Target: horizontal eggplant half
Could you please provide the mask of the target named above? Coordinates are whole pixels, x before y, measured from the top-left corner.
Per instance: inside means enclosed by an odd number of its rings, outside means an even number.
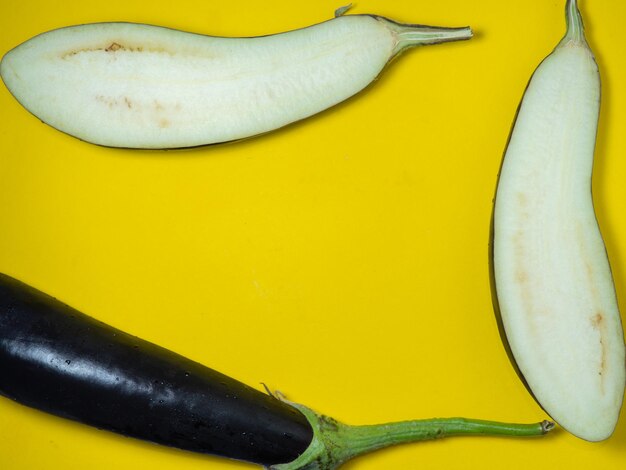
[[[497,300],[507,340],[519,370],[536,399],[554,420],[574,435],[589,441],[599,441],[609,437],[616,426],[624,394],[626,362],[623,331],[610,266],[593,207],[591,184],[593,160],[600,105],[600,79],[597,64],[585,38],[581,16],[575,0],[566,4],[567,30],[565,37],[535,71],[522,100],[503,161],[496,194],[493,224],[493,267]]]
[[[430,419],[369,426],[349,426],[315,413],[308,408],[256,390],[220,373],[165,349],[106,325],[11,277],[0,274],[0,394],[25,405],[113,432],[191,451],[212,454],[256,463],[277,470],[331,470],[357,455],[392,445],[455,435],[472,435],[539,436],[552,429],[554,423],[510,424],[460,418]]]
[[[270,131],[320,112],[354,95],[376,79],[387,63],[401,52],[413,46],[468,39],[473,35],[469,28],[442,28],[398,23],[374,15],[347,15],[305,28],[284,33],[252,38],[231,38],[204,36],[150,25],[127,23],[101,23],[67,27],[38,35],[7,53],[0,64],[0,75],[15,98],[35,116],[55,128],[85,141],[107,146],[131,148],[181,148],[236,140]]]

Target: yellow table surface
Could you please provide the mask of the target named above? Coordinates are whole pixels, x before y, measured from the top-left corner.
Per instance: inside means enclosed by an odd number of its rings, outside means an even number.
[[[174,350],[260,389],[262,382],[296,400],[348,423],[361,424],[416,418],[459,416],[530,423],[548,417],[525,389],[506,356],[493,311],[488,268],[489,223],[498,170],[514,114],[531,73],[564,34],[564,0],[439,0],[362,1],[350,13],[375,13],[401,21],[447,26],[471,25],[477,34],[472,41],[415,49],[394,62],[376,83],[354,98],[315,117],[267,135],[237,143],[180,151],[137,151],[103,148],[85,143],[52,129],[24,110],[2,85],[0,94],[0,269],[107,323]],[[0,54],[38,33],[67,25],[116,20],[157,24],[211,35],[252,36],[293,29],[329,19],[340,4],[335,1],[298,2],[290,1],[52,1],[3,1],[0,7]],[[119,436],[48,415],[0,398],[0,468],[5,470],[42,469],[243,469],[255,466],[175,450]],[[597,56],[603,80],[603,97],[594,176],[594,199],[613,268],[621,309],[626,313],[626,87],[626,1],[580,1],[589,40]],[[590,468],[623,469],[626,461],[626,419],[625,412],[611,440],[590,444],[560,430],[542,439],[458,438],[399,447],[359,458],[346,469]]]

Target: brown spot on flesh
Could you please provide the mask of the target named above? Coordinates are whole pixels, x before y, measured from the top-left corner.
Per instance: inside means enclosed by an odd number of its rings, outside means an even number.
[[[124,97],[124,101],[129,109],[132,109],[133,105],[131,101],[130,101],[128,97]]]
[[[536,330],[536,319],[534,318],[538,313],[536,303],[534,299],[533,290],[530,284],[530,275],[526,267],[526,261],[527,251],[525,243],[524,230],[518,230],[511,239],[513,245],[515,266],[514,279],[524,311],[528,313],[528,325],[532,330]]]
[[[599,329],[602,325],[604,321],[604,316],[602,312],[597,312],[591,319],[592,324],[594,328]]]
[[[597,311],[591,318],[591,324],[594,329],[598,330],[599,334],[599,340],[601,352],[600,355],[600,361],[598,373],[600,377],[601,385],[602,390],[604,390],[604,378],[607,366],[606,360],[607,356],[607,348],[604,341],[604,337],[606,332],[606,325],[605,316],[602,311]]]
[[[106,48],[105,49],[106,52],[114,52],[124,47],[115,42],[113,42]]]
[[[576,223],[575,231],[576,237],[581,251],[580,256],[584,264],[584,267],[587,278],[593,305],[602,305],[601,298],[596,281],[592,259],[588,252],[588,246],[585,227],[580,221]],[[604,379],[608,365],[607,360],[608,351],[605,342],[605,338],[607,334],[606,316],[602,310],[597,310],[590,318],[592,328],[598,331],[600,350],[600,358],[598,366],[598,375],[600,379],[600,385],[602,393],[604,393]]]
[[[97,101],[106,105],[110,108],[112,108],[118,104],[117,100],[111,97],[107,97],[102,95],[98,95],[95,97],[96,101]]]
[[[603,340],[601,335],[600,339],[601,351],[600,369],[599,367],[598,375],[600,376],[601,386],[602,391],[604,392],[604,377],[606,369],[606,348]]]
[[[174,55],[174,52],[164,47],[155,46],[153,47],[146,47],[139,45],[130,45],[128,44],[124,45],[116,42],[112,42],[106,46],[96,47],[88,47],[66,51],[60,54],[60,58],[67,61],[68,59],[83,53],[103,52],[109,53],[120,52],[129,52],[133,53],[138,52],[145,52],[150,53]],[[203,57],[202,55],[198,55]]]
[[[520,267],[516,270],[515,274],[515,278],[518,283],[522,284],[527,282],[528,280],[528,274],[525,270]]]
[[[512,240],[514,248],[515,258],[516,263],[515,278],[520,284],[525,284],[528,280],[528,273],[524,267],[524,263],[526,254],[524,243],[524,234],[522,230],[520,230],[513,236]],[[525,288],[523,297],[529,297],[530,293],[529,289]]]
[[[171,124],[169,120],[165,119],[160,119],[158,124],[160,128],[166,128],[170,126]]]
[[[530,214],[528,210],[529,203],[529,199],[526,193],[522,192],[518,192],[516,195],[518,204],[519,205],[520,215],[523,221],[528,221],[530,218]]]

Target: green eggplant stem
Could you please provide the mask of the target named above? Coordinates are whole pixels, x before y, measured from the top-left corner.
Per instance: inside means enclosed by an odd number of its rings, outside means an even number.
[[[406,49],[417,46],[425,45],[429,45],[447,42],[472,39],[473,33],[470,27],[451,28],[443,27],[435,27],[422,25],[402,24],[387,20],[390,28],[396,32],[397,44],[394,50],[394,55]]]
[[[313,428],[314,434],[312,442],[306,451],[292,462],[270,466],[268,470],[334,470],[347,461],[359,455],[394,445],[441,438],[450,436],[479,435],[520,437],[542,436],[554,428],[554,423],[549,421],[532,424],[516,424],[461,418],[439,418],[409,421],[377,425],[354,426],[346,425],[326,416],[320,415],[303,405],[288,402],[303,413]]]
[[[578,8],[576,0],[568,0],[566,4],[566,23],[567,27],[565,36],[562,42],[586,43],[584,32],[584,27],[582,17]]]

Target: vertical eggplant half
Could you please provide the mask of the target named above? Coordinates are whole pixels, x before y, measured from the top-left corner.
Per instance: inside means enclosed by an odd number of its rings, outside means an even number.
[[[107,146],[133,148],[171,148],[196,146],[240,139],[273,130],[320,112],[354,95],[373,81],[391,59],[410,47],[467,39],[473,36],[470,28],[443,28],[399,23],[374,15],[343,15],[326,22],[290,32],[254,38],[225,38],[200,35],[150,25],[126,23],[99,23],[62,28],[38,35],[7,53],[0,64],[0,74],[8,89],[25,108],[47,124],[85,141]]]
[[[536,399],[557,423],[576,436],[589,441],[600,441],[609,437],[616,426],[624,394],[626,362],[623,331],[609,261],[594,212],[591,189],[592,168],[600,102],[600,81],[598,68],[584,35],[582,19],[575,0],[569,0],[566,6],[567,32],[555,49],[539,66],[532,77],[522,100],[503,161],[496,196],[493,225],[493,266],[498,306],[509,346],[519,369]]]
[[[113,432],[191,451],[217,455],[259,464],[274,470],[333,470],[354,456],[393,445],[456,435],[540,436],[552,429],[554,423],[510,424],[460,418],[430,419],[369,426],[349,426],[315,413],[306,407],[260,392],[229,377],[165,349],[104,324],[13,278],[0,273],[0,394],[25,405]]]

